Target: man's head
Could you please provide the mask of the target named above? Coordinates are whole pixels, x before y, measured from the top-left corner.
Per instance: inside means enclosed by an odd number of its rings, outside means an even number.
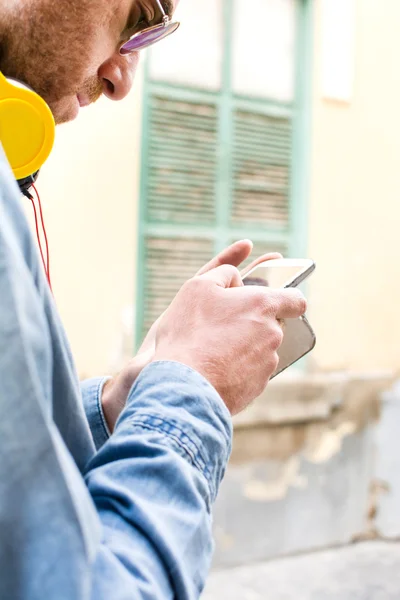
[[[162,21],[162,15],[155,0],[8,0],[0,15],[0,70],[8,77],[15,78],[29,86],[47,101],[55,117],[57,123],[73,120],[79,112],[79,107],[95,102],[103,93],[112,100],[122,100],[131,89],[139,57],[138,51],[123,57],[119,51],[122,42],[134,32]],[[168,14],[172,13],[179,0],[162,0],[161,4]]]

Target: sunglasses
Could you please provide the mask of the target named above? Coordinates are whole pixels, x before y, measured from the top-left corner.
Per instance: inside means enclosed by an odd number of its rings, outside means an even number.
[[[148,27],[134,34],[126,41],[121,44],[119,51],[121,55],[125,55],[142,50],[165,38],[175,32],[178,28],[180,24],[179,22],[172,22],[170,17],[165,12],[160,1],[161,0],[156,0],[156,3],[162,15],[162,21],[160,24]]]

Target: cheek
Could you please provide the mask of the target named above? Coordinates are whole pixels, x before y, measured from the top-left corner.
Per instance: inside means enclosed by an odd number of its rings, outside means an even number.
[[[97,22],[93,21],[85,27],[81,27],[79,31],[80,43],[75,43],[71,50],[74,55],[74,59],[75,67],[76,79],[80,79],[81,84],[91,78],[95,77],[101,65],[115,54],[118,45],[119,35],[114,19],[110,22]]]
[[[130,67],[133,74],[133,78],[135,75],[139,64],[140,58],[141,56],[139,52],[132,54],[130,58],[131,60]]]

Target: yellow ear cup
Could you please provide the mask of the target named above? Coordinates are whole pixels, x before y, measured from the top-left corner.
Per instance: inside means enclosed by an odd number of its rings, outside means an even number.
[[[0,72],[0,141],[17,180],[27,177],[39,170],[50,155],[55,140],[55,124],[53,116],[47,104],[42,98],[32,91],[12,85]]]

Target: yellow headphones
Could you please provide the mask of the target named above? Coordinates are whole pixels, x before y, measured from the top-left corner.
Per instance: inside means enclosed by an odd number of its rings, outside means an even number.
[[[0,72],[0,141],[17,180],[21,180],[34,174],[40,169],[50,155],[55,140],[55,122],[49,107],[43,99],[34,92],[22,87],[13,84]]]

